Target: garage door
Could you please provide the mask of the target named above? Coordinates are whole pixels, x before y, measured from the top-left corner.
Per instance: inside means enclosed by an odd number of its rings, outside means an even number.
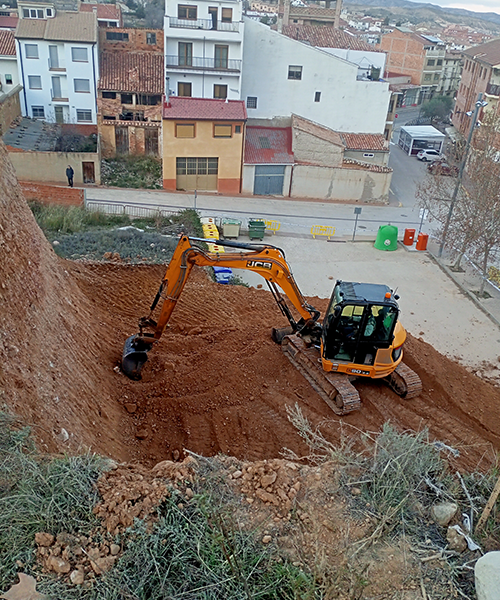
[[[201,158],[184,158],[178,157],[176,160],[176,188],[179,190],[197,190],[216,191],[218,182],[218,158],[214,157]]]
[[[283,195],[283,190],[285,166],[271,165],[261,165],[255,167],[254,192],[255,195]]]

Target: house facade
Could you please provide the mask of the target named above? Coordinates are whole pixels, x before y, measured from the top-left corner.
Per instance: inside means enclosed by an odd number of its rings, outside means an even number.
[[[384,133],[390,96],[389,83],[358,78],[358,65],[301,42],[291,39],[272,30],[260,23],[246,20],[243,62],[242,98],[246,103],[249,119],[270,119],[280,116],[288,117],[292,114],[297,114],[336,131],[356,133]]]
[[[19,85],[19,79],[16,58],[16,50],[14,34],[11,30],[0,30],[0,94],[7,94]]]
[[[421,86],[420,94],[417,103],[431,99],[438,89],[442,74],[446,51],[445,44],[438,38],[418,34],[404,27],[395,28],[393,32],[383,35],[381,39],[380,48],[387,53],[387,70],[410,76],[412,84]]]
[[[21,18],[15,32],[17,48],[19,80],[24,89],[21,95],[21,108],[23,116],[42,119],[49,122],[95,125],[97,121],[97,85],[98,79],[97,20],[95,12],[85,13],[56,11],[53,7],[44,9],[47,16],[50,9],[53,16],[45,18]]]
[[[101,138],[101,151],[104,158],[114,157],[118,154],[149,155],[156,156],[160,154],[163,88],[163,54],[148,52],[127,53],[117,52],[102,52],[100,56],[100,78],[98,86],[98,128]]]
[[[241,174],[243,158],[244,133],[246,114],[244,102],[236,100],[207,99],[171,97],[165,101],[163,108],[163,187],[167,190],[195,190],[216,191],[221,193],[236,194],[241,191]]]
[[[484,109],[485,110],[498,112],[500,93],[500,39],[467,49],[462,53],[463,59],[463,68],[459,86],[452,120],[454,125],[465,138],[470,130],[470,116],[466,114],[474,109],[479,93],[483,93],[484,98],[488,103],[488,107],[480,110],[479,120]]]
[[[209,0],[184,1],[180,0],[166,0],[164,25],[165,73],[165,91],[171,96],[224,99],[239,99],[241,91],[241,77],[244,33],[244,24],[242,18],[242,0],[224,0],[214,3]]]
[[[441,77],[437,90],[437,94],[447,96],[454,97],[458,89],[460,82],[463,62],[461,52],[457,50],[453,50],[451,51],[447,51],[445,55]]]

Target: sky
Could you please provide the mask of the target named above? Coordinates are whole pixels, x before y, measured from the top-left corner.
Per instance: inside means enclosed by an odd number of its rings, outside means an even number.
[[[500,14],[500,0],[433,0],[430,3],[446,7],[460,8],[478,12],[494,12]],[[418,0],[424,3],[426,0]],[[417,0],[411,0],[414,1],[419,1]]]

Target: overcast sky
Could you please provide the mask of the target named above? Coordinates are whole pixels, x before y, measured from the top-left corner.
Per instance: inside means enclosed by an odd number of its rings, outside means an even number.
[[[477,12],[494,12],[500,14],[500,0],[434,0],[430,3],[446,7],[461,8]],[[421,2],[425,2],[425,0],[420,0]],[[419,0],[412,0],[417,1]]]

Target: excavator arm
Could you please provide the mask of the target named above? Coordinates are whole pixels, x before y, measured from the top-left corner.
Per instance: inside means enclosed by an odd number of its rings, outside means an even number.
[[[126,340],[123,352],[122,367],[125,374],[133,379],[140,379],[142,368],[147,360],[147,353],[163,334],[194,266],[220,266],[232,268],[244,269],[257,273],[266,279],[281,311],[287,317],[293,332],[308,334],[320,329],[318,322],[320,312],[306,302],[295,281],[281,249],[267,244],[255,245],[217,240],[218,245],[239,249],[242,251],[221,254],[208,252],[202,247],[191,242],[202,242],[213,243],[213,241],[182,235],[170,261],[158,292],[151,306],[149,316],[139,319],[139,332]],[[301,317],[297,322],[278,288],[282,290]],[[153,321],[152,315],[161,300],[162,302],[158,319]]]

